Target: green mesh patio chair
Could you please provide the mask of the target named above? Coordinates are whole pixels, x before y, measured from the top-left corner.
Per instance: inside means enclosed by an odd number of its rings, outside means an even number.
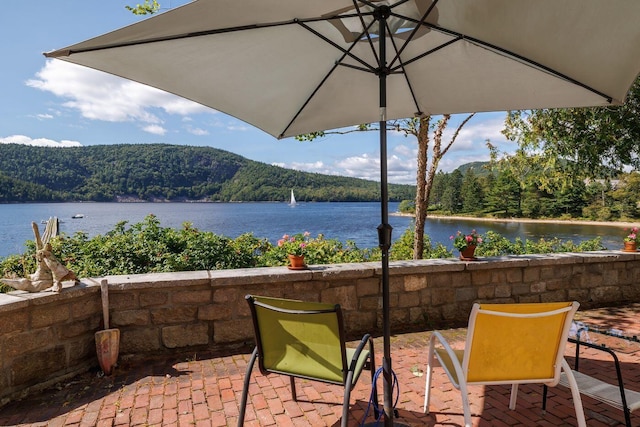
[[[250,380],[254,364],[257,358],[260,371],[263,375],[274,373],[289,376],[293,400],[297,400],[295,377],[344,386],[343,408],[341,426],[347,426],[350,394],[364,368],[369,366],[372,380],[375,374],[375,363],[373,342],[369,334],[365,334],[356,349],[346,347],[345,342],[342,311],[340,305],[247,295],[246,297],[251,310],[255,333],[256,345],[246,370],[239,417],[237,426],[243,426]],[[377,409],[377,393],[373,383],[374,405]]]

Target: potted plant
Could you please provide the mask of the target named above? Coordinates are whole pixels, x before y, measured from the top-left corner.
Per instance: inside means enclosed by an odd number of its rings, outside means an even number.
[[[630,252],[637,252],[637,247],[638,241],[640,237],[638,233],[639,229],[636,227],[628,229],[628,233],[624,239],[624,247],[623,251]]]
[[[292,235],[285,234],[277,243],[278,247],[284,248],[288,255],[290,263],[289,269],[307,269],[304,258],[309,240],[310,233],[306,230],[305,232]]]
[[[460,251],[460,259],[465,260],[473,260],[477,259],[474,255],[476,249],[482,242],[482,237],[475,231],[477,230],[472,230],[470,234],[465,234],[460,231],[458,231],[456,235],[451,237],[454,247]]]

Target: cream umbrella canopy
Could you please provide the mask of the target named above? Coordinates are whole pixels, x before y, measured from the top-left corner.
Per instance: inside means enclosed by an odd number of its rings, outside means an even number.
[[[381,200],[381,223],[378,229],[382,258],[381,288],[383,312],[384,358],[383,362],[385,426],[392,425],[389,278],[388,254],[391,241],[391,227],[388,223],[386,149],[386,120],[422,115],[540,108],[621,105],[640,68],[640,2],[625,0],[321,0],[199,0],[95,38],[44,55],[93,68],[168,91],[236,117],[278,138],[379,121]]]

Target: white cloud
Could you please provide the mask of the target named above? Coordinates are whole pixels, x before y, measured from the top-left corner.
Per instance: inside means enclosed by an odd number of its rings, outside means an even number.
[[[52,119],[53,117],[53,115],[49,114],[37,114],[36,117],[37,118],[40,120]]]
[[[249,129],[249,127],[238,123],[239,124],[228,124],[226,127],[227,130],[234,131],[248,131]]]
[[[79,147],[83,145],[76,141],[72,141],[66,140],[56,141],[44,138],[39,138],[33,139],[27,136],[23,135],[13,135],[8,137],[0,138],[0,143],[5,144],[18,144],[34,146],[55,147]]]
[[[121,122],[130,121],[157,124],[163,122],[154,110],[161,109],[167,114],[184,115],[215,111],[201,105],[154,88],[91,69],[62,61],[49,60],[37,74],[35,79],[27,80],[27,85],[53,94],[68,100],[62,104],[67,108],[79,111],[82,116],[89,119],[113,122]]]
[[[159,125],[153,124],[149,124],[151,125],[145,126],[142,129],[146,132],[157,135],[165,135],[167,131],[165,128]]]
[[[187,130],[190,133],[197,136],[204,136],[209,135],[209,131],[199,128],[188,127]]]

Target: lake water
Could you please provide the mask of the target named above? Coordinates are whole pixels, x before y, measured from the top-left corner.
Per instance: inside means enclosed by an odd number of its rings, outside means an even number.
[[[132,224],[142,221],[148,214],[156,214],[163,227],[180,228],[184,222],[191,222],[195,228],[234,238],[248,231],[274,242],[284,234],[309,231],[313,237],[322,232],[326,238],[335,238],[342,241],[353,240],[359,248],[377,247],[378,241],[376,228],[380,223],[380,203],[298,203],[294,208],[285,203],[257,203],[62,203],[8,204],[0,205],[0,257],[24,252],[24,241],[34,239],[31,222],[38,223],[41,233],[45,230],[41,222],[55,215],[61,220],[60,231],[72,235],[77,231],[85,231],[90,237],[112,230],[116,223],[125,220]],[[492,230],[512,240],[517,237],[533,239],[557,237],[576,242],[601,236],[607,249],[618,249],[625,234],[624,227],[616,226],[478,221],[428,218],[425,231],[434,243],[439,242],[451,248],[449,237],[458,230],[465,232],[475,229],[480,233]],[[390,215],[389,221],[393,228],[393,239],[397,239],[412,222],[412,218]],[[389,203],[389,212],[397,211],[398,203]],[[75,214],[83,214],[84,218],[72,219]]]

